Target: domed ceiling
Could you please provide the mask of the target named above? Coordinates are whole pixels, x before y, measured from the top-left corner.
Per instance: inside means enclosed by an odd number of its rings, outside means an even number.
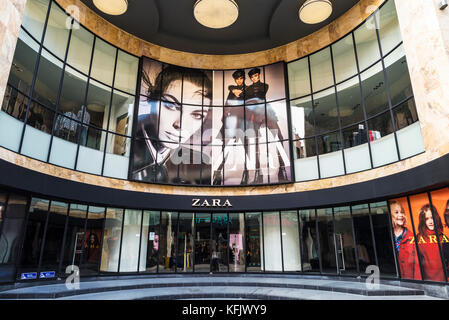
[[[129,6],[125,14],[118,16],[113,16],[105,14],[96,8],[91,0],[81,0],[96,13],[118,27],[140,38],[161,46],[182,51],[207,54],[240,54],[270,49],[296,40],[313,33],[337,18],[356,4],[359,0],[331,0],[333,4],[333,11],[331,16],[322,23],[311,25],[301,22],[298,17],[298,10],[305,0],[236,0],[239,7],[239,15],[237,21],[230,26],[222,29],[211,29],[203,26],[196,21],[193,15],[193,7],[196,0],[128,0]]]

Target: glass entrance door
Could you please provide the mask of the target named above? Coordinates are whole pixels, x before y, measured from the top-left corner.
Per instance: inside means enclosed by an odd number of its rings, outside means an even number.
[[[211,272],[229,272],[229,267],[228,263],[229,259],[228,244],[228,227],[229,223],[228,214],[218,213],[212,215],[213,218],[212,222],[211,257]]]
[[[194,272],[210,272],[211,252],[210,242],[211,236],[210,224],[211,222],[211,213],[195,213],[195,222],[196,226],[195,231],[195,247]]]

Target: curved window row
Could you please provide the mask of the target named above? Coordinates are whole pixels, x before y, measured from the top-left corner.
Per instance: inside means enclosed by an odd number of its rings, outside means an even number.
[[[69,16],[52,0],[28,0],[0,113],[0,145],[23,155],[63,167],[98,175],[163,184],[224,185],[276,184],[333,177],[379,167],[425,152],[406,60],[393,1],[389,0],[359,27],[333,44],[297,61],[233,70],[204,70],[183,68],[144,58],[139,59],[109,44],[90,32]]]
[[[126,273],[153,274],[157,273],[284,272],[353,276],[366,275],[367,268],[378,267],[382,277],[441,282],[448,280],[449,252],[449,187],[395,199],[335,207],[281,211],[239,212],[216,211],[207,213],[140,210],[98,206],[19,195],[14,193],[0,192],[0,268],[16,267],[15,279],[27,279],[34,274],[36,278],[67,276],[73,269],[72,265],[79,267],[82,276]]]
[[[33,158],[60,166],[90,173],[127,179],[138,66],[139,59],[107,43],[90,32],[69,16],[52,0],[31,0],[27,3],[0,116],[2,124],[0,144],[7,148]]]
[[[349,174],[377,167],[407,158],[425,151],[422,139],[405,55],[403,47],[394,2],[388,0],[381,8],[354,31],[331,45],[315,53],[288,64],[289,94],[290,101],[292,140],[296,181],[303,181]]]

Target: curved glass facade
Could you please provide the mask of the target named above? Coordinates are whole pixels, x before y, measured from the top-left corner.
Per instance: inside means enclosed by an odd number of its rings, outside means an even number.
[[[31,0],[27,3],[0,116],[0,145],[23,155],[63,167],[97,175],[166,184],[227,185],[273,184],[333,177],[374,168],[407,158],[425,151],[393,1],[388,1],[359,27],[330,46],[284,66],[280,63],[261,67],[233,70],[204,70],[180,68],[145,59],[139,59],[109,44],[80,25],[51,0]],[[170,92],[157,92],[158,88],[170,88]],[[195,96],[195,84],[203,93]],[[258,69],[258,82],[252,78]],[[176,68],[181,78],[176,83]],[[238,83],[238,75],[243,78],[243,85]],[[174,160],[173,165],[167,165],[167,159]],[[168,93],[177,100],[166,99]],[[175,108],[179,114],[177,118],[173,116]]]
[[[128,273],[138,274],[193,273],[249,273],[272,272],[357,276],[366,274],[367,267],[378,266],[381,277],[442,282],[446,282],[448,268],[448,212],[449,191],[448,187],[398,198],[358,204],[276,211],[244,212],[225,211],[199,212],[157,211],[108,207],[76,203],[8,192],[0,192],[0,252],[2,259],[0,267],[16,266],[16,279],[25,279],[24,274],[52,274],[52,278],[69,274],[72,265],[78,266],[82,276]]]
[[[90,32],[71,18],[54,2],[46,0],[29,0],[27,4],[2,107],[1,118],[1,145],[7,148],[33,158],[60,166],[89,173],[125,179],[127,178],[138,66],[139,59],[107,43]]]
[[[322,50],[288,64],[289,90],[295,173],[296,181],[303,181],[349,174],[377,167],[410,157],[424,151],[416,109],[396,13],[393,1],[387,1],[381,8],[354,31]]]

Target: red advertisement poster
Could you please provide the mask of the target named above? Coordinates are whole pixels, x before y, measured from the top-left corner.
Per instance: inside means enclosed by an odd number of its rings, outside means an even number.
[[[406,197],[396,199],[390,200],[389,204],[392,222],[394,236],[395,246],[401,278],[406,279],[422,280],[418,259],[418,257],[410,214]]]

